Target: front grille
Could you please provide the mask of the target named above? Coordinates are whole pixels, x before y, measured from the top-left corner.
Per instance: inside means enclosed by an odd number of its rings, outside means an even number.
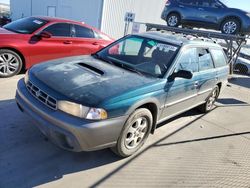
[[[27,88],[30,93],[37,99],[44,104],[50,108],[54,110],[57,110],[57,100],[50,96],[39,88],[29,81],[28,82],[26,85]]]

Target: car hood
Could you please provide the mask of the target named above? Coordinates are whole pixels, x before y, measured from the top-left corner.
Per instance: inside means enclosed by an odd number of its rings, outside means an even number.
[[[156,78],[146,77],[138,74],[107,63],[99,60],[91,56],[80,56],[76,57],[73,57],[61,59],[46,63],[36,65],[31,68],[30,73],[31,78],[37,79],[42,82],[47,86],[58,93],[60,98],[62,99],[62,95],[66,97],[65,100],[69,100],[80,103],[84,105],[96,107],[106,100],[118,96],[135,89],[146,85],[157,80]]]

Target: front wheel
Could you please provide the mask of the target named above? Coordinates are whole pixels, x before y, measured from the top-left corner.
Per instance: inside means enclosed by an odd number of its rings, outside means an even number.
[[[216,101],[219,95],[219,93],[220,91],[218,86],[216,86],[212,91],[207,99],[206,98],[206,103],[205,103],[198,107],[199,110],[204,113],[208,112],[212,110],[214,106],[214,104]]]
[[[144,108],[140,108],[135,111],[135,112],[131,114],[126,122],[115,147],[111,148],[113,152],[122,157],[127,157],[133,154],[141,148],[147,139],[150,133],[152,126],[153,122],[153,118],[151,113],[148,109]]]
[[[180,19],[181,19],[179,15],[175,13],[170,13],[172,14],[168,15],[167,19],[166,22],[167,20],[167,25],[171,27],[178,27],[180,24]]]
[[[22,60],[19,55],[15,52],[11,50],[5,49],[0,49],[0,76],[1,78],[5,78],[13,76],[17,74],[21,71],[23,63]]]
[[[236,19],[230,18],[232,19],[228,19],[223,22],[221,28],[221,32],[225,34],[238,34],[240,30],[240,22]]]

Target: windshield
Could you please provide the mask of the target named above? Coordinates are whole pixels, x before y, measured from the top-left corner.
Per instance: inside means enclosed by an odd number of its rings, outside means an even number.
[[[30,18],[26,18],[20,19],[16,21],[10,23],[2,27],[10,31],[23,34],[30,34],[34,32],[38,29],[42,27],[43,26],[49,22],[47,21],[42,19],[31,17]]]
[[[169,68],[171,64],[179,49],[179,46],[172,44],[152,39],[136,36],[129,36],[120,40],[105,48],[96,54],[99,58],[109,63],[111,63],[121,67],[125,69],[128,69],[135,72],[156,77],[163,77]]]

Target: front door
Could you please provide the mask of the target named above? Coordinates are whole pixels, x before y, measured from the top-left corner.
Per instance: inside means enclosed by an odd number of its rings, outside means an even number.
[[[60,58],[70,56],[72,56],[72,44],[71,29],[71,25],[67,23],[58,23],[49,26],[42,31],[44,31],[48,32],[53,35],[52,36],[51,38],[43,38],[37,41],[32,41],[32,38],[29,43],[29,44],[33,52],[31,56],[30,57],[30,61],[33,63],[38,63],[44,61],[46,61],[52,59]]]
[[[167,94],[167,96],[164,108],[161,117],[161,119],[163,119],[171,117],[181,112],[186,110],[191,107],[195,105],[196,97],[197,97],[198,77],[198,62],[197,49],[195,48],[191,48],[185,49],[187,48],[183,49],[181,54],[179,58],[177,59],[177,63],[174,72],[178,72],[180,70],[185,70],[190,71],[194,74],[193,75],[192,79],[176,78],[172,81],[169,81],[166,85],[165,90]]]

